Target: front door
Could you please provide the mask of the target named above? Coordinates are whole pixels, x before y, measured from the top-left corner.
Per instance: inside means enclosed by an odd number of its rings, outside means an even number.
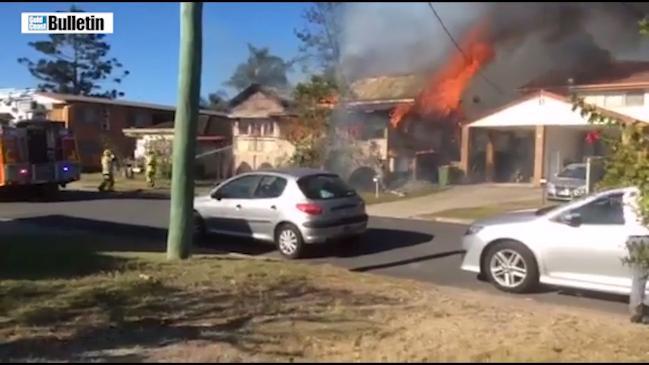
[[[252,229],[246,218],[252,197],[253,193],[257,187],[260,179],[260,175],[245,175],[241,177],[231,181],[218,188],[213,195],[214,199],[212,206],[208,208],[209,216],[207,220],[208,229],[214,232],[231,234],[245,236],[252,236]]]

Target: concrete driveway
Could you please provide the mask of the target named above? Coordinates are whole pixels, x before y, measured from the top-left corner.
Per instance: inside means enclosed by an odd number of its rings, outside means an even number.
[[[538,199],[540,204],[542,197],[542,190],[525,184],[476,184],[472,185],[461,185],[453,186],[446,190],[425,196],[386,203],[373,204],[368,206],[368,213],[373,216],[406,219],[412,219],[422,215],[434,213],[450,209],[465,208],[496,204],[505,202],[528,201]]]

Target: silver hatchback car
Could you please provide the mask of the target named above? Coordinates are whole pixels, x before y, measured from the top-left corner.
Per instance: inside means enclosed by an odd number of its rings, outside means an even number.
[[[216,186],[209,194],[194,198],[194,228],[197,236],[212,233],[244,237],[275,243],[280,253],[285,257],[293,259],[301,256],[306,245],[323,243],[333,240],[358,238],[366,232],[368,218],[362,198],[337,175],[326,171],[311,169],[275,169],[251,172],[238,175],[227,180]]]

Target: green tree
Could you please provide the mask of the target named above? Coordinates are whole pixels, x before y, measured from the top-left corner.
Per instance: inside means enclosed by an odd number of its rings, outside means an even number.
[[[172,148],[172,176],[171,187],[170,220],[167,242],[167,258],[172,260],[189,258],[192,241],[193,218],[194,176],[194,158],[196,139],[196,130],[200,92],[200,84],[202,49],[202,3],[182,2],[180,6],[181,21],[180,26],[180,61],[177,110],[175,114],[173,147]]]
[[[26,66],[31,74],[41,82],[37,87],[43,91],[114,98],[125,95],[116,89],[104,89],[102,84],[108,81],[118,84],[129,74],[129,70],[123,70],[123,65],[114,57],[109,57],[110,45],[104,41],[105,34],[50,34],[48,40],[31,42],[27,44],[43,55],[41,59],[34,61],[25,57],[17,58],[20,64]],[[69,12],[84,12],[73,6]],[[119,72],[119,76],[114,75]]]
[[[315,2],[303,13],[303,17],[306,23],[302,30],[294,30],[295,34],[301,42],[299,49],[303,60],[306,61],[305,66],[309,66],[309,61],[316,64],[322,73],[328,77],[337,79],[341,76],[336,72],[340,70],[341,52],[341,40],[343,21],[343,11],[345,4],[338,2]]]
[[[308,81],[300,83],[295,87],[293,94],[296,107],[297,117],[285,125],[287,139],[296,146],[296,150],[290,160],[290,164],[308,167],[319,167],[322,163],[333,105],[335,104],[337,95],[337,87],[333,81],[323,76],[313,75]]]
[[[291,71],[293,62],[284,61],[281,57],[271,54],[269,48],[257,48],[252,45],[248,44],[249,54],[248,59],[244,62],[237,66],[233,74],[225,84],[226,85],[233,88],[238,91],[242,91],[252,84],[256,84],[283,89],[287,89],[289,85],[287,74]]]

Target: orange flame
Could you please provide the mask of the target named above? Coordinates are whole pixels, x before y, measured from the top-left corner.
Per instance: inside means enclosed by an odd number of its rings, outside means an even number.
[[[458,51],[453,56],[441,69],[434,73],[425,87],[415,99],[414,104],[399,104],[393,110],[390,116],[390,124],[396,128],[409,113],[416,113],[424,117],[431,116],[447,117],[454,112],[459,112],[462,94],[473,78],[480,70],[485,65],[493,59],[494,55],[493,48],[487,43],[482,40],[486,30],[486,24],[481,23],[471,29],[459,46],[466,52],[466,57]]]

